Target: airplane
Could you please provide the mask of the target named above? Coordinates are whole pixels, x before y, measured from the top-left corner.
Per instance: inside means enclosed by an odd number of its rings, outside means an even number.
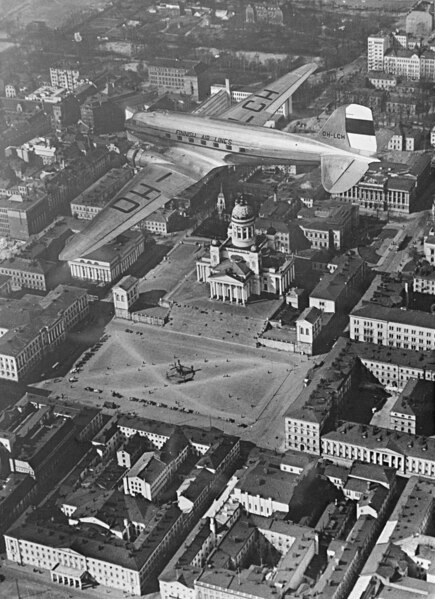
[[[318,67],[313,62],[294,70],[218,115],[174,113],[165,111],[137,112],[126,123],[128,138],[138,143],[127,152],[127,160],[141,170],[90,223],[84,230],[71,238],[60,255],[60,260],[71,260],[86,256],[138,223],[198,181],[205,180],[218,169],[233,165],[289,164],[299,163],[320,164],[322,183],[327,192],[336,193],[347,191],[359,181],[367,170],[370,163],[378,160],[375,156],[377,147],[371,108],[356,104],[343,105],[334,111],[316,137],[303,136],[263,126],[294,92]],[[150,144],[159,149],[150,150]]]

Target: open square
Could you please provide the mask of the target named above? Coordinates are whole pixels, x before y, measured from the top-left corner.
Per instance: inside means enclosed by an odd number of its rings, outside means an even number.
[[[93,355],[73,378],[78,380],[46,383],[66,401],[70,399],[101,406],[107,401],[114,402],[124,412],[180,424],[207,426],[211,424],[228,432],[252,439],[262,438],[262,443],[279,449],[283,446],[283,414],[302,389],[304,377],[311,363],[306,357],[264,348],[256,349],[225,340],[220,341],[197,336],[186,332],[182,333],[160,328],[118,320],[110,323],[105,331],[111,336]],[[166,375],[177,360],[189,369],[193,367],[195,374],[192,381],[179,384],[170,381]]]

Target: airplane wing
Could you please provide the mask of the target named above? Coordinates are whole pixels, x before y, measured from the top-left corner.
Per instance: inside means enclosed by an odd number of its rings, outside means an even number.
[[[259,126],[263,126],[282,105],[285,101],[289,99],[295,91],[318,67],[314,62],[309,64],[304,65],[280,78],[242,101],[221,113],[218,118],[228,120]]]
[[[180,193],[199,181],[217,167],[227,166],[225,162],[219,161],[212,155],[201,156],[195,152],[171,148],[169,156],[158,154],[149,154],[149,162],[82,231],[71,238],[60,255],[58,259],[66,261],[84,257],[106,244],[150,215]],[[173,159],[180,160],[179,164],[174,164]]]

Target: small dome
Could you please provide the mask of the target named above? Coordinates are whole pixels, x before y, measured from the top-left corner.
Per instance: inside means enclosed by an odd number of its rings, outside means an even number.
[[[270,226],[267,230],[266,234],[269,235],[275,235],[276,233],[276,229],[272,226]]]
[[[252,207],[244,200],[240,200],[240,201],[236,203],[233,209],[232,214],[232,218],[239,220],[251,220],[254,216],[254,212]]]
[[[250,249],[251,249],[252,252],[257,252],[258,250],[257,246],[254,244],[253,244]]]
[[[212,240],[212,245],[214,246],[218,246],[219,244],[218,240],[216,238]]]

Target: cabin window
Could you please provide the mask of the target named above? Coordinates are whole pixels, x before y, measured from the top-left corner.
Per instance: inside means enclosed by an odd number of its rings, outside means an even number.
[[[194,138],[190,137],[189,136],[188,140],[190,143],[194,143]]]
[[[246,149],[242,147],[240,147],[239,150],[239,152],[244,153],[246,152]]]
[[[226,149],[228,150],[232,150],[232,145],[226,145]]]
[[[177,138],[178,140],[182,141],[182,136],[178,135]]]
[[[219,143],[215,142],[213,143],[213,147],[218,148],[219,148]]]
[[[205,140],[201,140],[201,145],[205,146],[207,142]]]
[[[170,139],[171,135],[170,133],[166,133],[165,135],[168,139],[169,137]]]

